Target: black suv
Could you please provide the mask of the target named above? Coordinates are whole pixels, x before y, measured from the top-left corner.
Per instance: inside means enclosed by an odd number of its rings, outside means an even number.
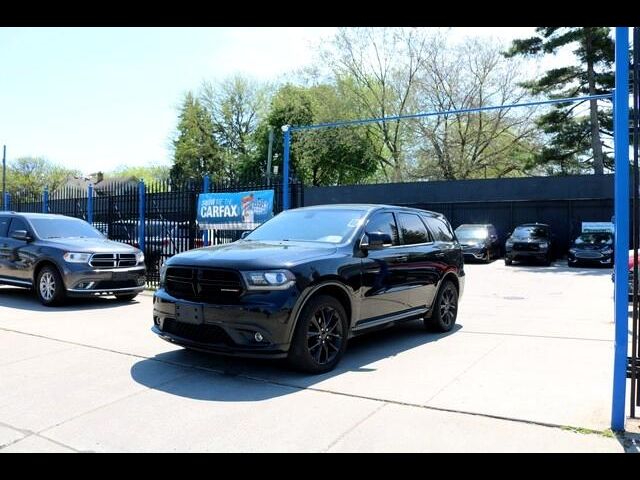
[[[553,258],[553,235],[550,229],[549,225],[538,223],[528,223],[517,226],[511,235],[507,238],[505,246],[505,265],[511,265],[513,261],[532,260],[541,262],[546,265],[551,265]]]
[[[492,259],[500,257],[500,245],[497,232],[495,226],[491,224],[464,224],[455,229],[455,234],[462,247],[465,260],[477,260],[489,263]]]
[[[190,348],[232,355],[286,357],[298,369],[318,374],[333,369],[345,351],[348,338],[401,321],[422,318],[426,327],[442,332],[450,331],[455,324],[459,299],[464,290],[463,253],[448,222],[442,215],[417,209],[375,205],[332,205],[309,207],[285,211],[262,225],[242,239],[230,244],[193,250],[173,256],[164,264],[161,274],[161,287],[154,296],[153,331],[165,340]]]
[[[131,246],[109,240],[100,232],[83,220],[59,215],[27,213],[0,212],[0,284],[34,288],[41,302],[47,306],[61,303],[66,296],[114,295],[121,300],[131,300],[144,289],[145,279],[144,257],[141,251]]]

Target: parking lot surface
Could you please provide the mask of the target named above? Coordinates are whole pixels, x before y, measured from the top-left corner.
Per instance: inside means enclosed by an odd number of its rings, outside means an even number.
[[[162,341],[151,333],[152,297],[146,293],[127,305],[107,298],[74,301],[62,308],[43,308],[29,291],[0,286],[0,451],[537,451],[625,451],[625,440],[608,434],[612,381],[613,345],[613,317],[612,286],[609,269],[571,269],[559,262],[550,267],[518,266],[506,267],[500,259],[488,265],[466,265],[467,281],[455,331],[445,335],[426,332],[417,321],[352,340],[336,371],[314,377],[290,371],[283,362],[224,358],[187,351]]]

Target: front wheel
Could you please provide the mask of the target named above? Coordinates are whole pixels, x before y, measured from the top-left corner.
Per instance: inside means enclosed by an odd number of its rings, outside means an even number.
[[[512,265],[512,259],[505,257],[504,261],[506,266],[508,266]]]
[[[449,332],[454,326],[457,318],[458,302],[458,290],[452,281],[446,280],[439,291],[432,310],[432,317],[424,320],[424,326],[429,330],[440,332]]]
[[[64,300],[66,296],[65,288],[61,277],[58,271],[55,267],[46,265],[40,270],[37,277],[35,286],[36,293],[41,303],[46,306],[51,306],[60,305]]]
[[[325,295],[321,295],[310,300],[305,306],[298,319],[290,350],[288,359],[291,365],[296,369],[315,374],[327,372],[335,368],[346,348],[348,325],[346,311],[336,298]]]

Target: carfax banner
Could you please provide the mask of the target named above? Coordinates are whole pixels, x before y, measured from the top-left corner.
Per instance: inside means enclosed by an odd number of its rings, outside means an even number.
[[[273,217],[273,210],[274,190],[261,190],[244,192],[210,193],[200,194],[198,198],[197,213],[197,221],[200,229],[245,230],[251,230]]]

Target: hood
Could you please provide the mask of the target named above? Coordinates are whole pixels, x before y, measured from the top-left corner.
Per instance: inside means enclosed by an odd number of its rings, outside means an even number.
[[[93,253],[135,253],[138,249],[129,245],[104,238],[61,238],[59,239],[49,239],[40,241],[52,247],[67,251],[71,251]]]
[[[576,244],[574,243],[571,248],[573,248],[577,250],[591,250],[591,251],[595,250],[612,249],[614,245],[606,244]]]
[[[166,266],[177,265],[208,267],[220,267],[244,269],[285,268],[317,258],[332,255],[337,249],[334,245],[306,242],[280,241],[276,242],[254,241],[247,241],[241,240],[230,244],[196,249],[181,253],[172,257],[166,262]]]

